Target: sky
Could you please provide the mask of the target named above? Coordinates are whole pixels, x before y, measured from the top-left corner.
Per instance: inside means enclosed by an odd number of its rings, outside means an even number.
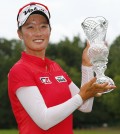
[[[50,11],[51,15],[51,19],[50,19],[52,30],[51,34],[50,41],[54,43],[64,39],[66,37],[67,37],[71,40],[72,40],[74,36],[80,36],[80,37],[83,41],[87,38],[86,37],[81,26],[81,24],[84,20],[85,18],[90,17],[102,16],[106,18],[108,21],[108,27],[106,36],[106,40],[108,43],[112,43],[115,39],[116,37],[120,35],[120,14],[119,16],[120,8],[120,0],[36,0],[36,1],[44,4],[47,5]],[[19,39],[17,33],[17,23],[16,18],[19,8],[20,8],[26,4],[35,0],[1,0],[0,7],[0,38],[13,39]]]

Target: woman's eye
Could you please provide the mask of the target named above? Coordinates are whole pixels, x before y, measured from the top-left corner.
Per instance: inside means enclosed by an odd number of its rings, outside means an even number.
[[[45,28],[47,27],[43,25],[43,26],[40,27]]]
[[[49,27],[47,26],[49,25],[43,25],[40,27],[45,28]]]
[[[33,26],[29,26],[26,28],[30,29],[34,27]]]
[[[42,26],[44,28],[47,26]]]

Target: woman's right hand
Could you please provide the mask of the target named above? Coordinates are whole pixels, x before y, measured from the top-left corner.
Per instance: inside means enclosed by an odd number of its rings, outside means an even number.
[[[109,90],[109,89],[113,89],[117,87],[115,86],[109,85],[108,83],[100,84],[94,83],[96,82],[96,78],[91,79],[88,83],[87,83],[83,85],[80,89],[79,95],[82,97],[83,101],[84,101],[92,97],[95,97],[98,93],[102,93]]]

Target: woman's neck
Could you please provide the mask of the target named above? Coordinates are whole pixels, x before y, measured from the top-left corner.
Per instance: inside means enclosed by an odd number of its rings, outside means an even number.
[[[32,52],[34,51],[30,52],[25,50],[26,53],[30,55],[35,56],[44,60],[45,58],[45,50],[44,52],[42,51],[36,51]]]

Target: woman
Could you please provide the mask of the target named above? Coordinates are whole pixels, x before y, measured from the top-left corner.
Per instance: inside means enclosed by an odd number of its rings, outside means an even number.
[[[83,112],[91,112],[93,103],[93,98],[97,93],[101,93],[112,88],[116,88],[113,86],[109,86],[108,83],[102,84],[95,84],[96,78],[93,78],[93,74],[91,65],[89,61],[86,53],[89,46],[89,43],[83,52],[82,69],[82,84],[83,86],[79,89],[57,63],[45,57],[46,48],[47,48],[51,32],[50,21],[50,13],[48,9],[45,5],[38,3],[33,2],[26,5],[20,9],[17,17],[18,27],[18,35],[20,39],[24,42],[25,46],[25,50],[22,54],[20,59],[10,70],[8,80],[8,89],[9,97],[11,102],[12,108],[14,114],[18,125],[19,133],[22,134],[73,134],[72,121],[72,113],[77,109]]]

